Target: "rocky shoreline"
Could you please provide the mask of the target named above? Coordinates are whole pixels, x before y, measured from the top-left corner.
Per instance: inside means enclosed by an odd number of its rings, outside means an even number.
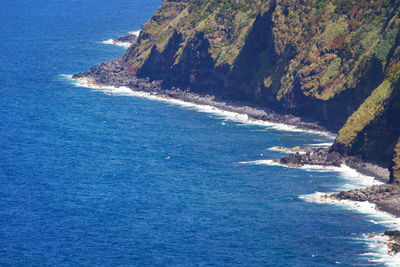
[[[390,173],[389,170],[370,163],[365,162],[356,157],[349,156],[345,157],[338,153],[330,150],[330,148],[317,148],[308,150],[304,153],[299,153],[291,154],[283,158],[279,159],[279,163],[283,165],[294,167],[299,166],[309,165],[330,166],[339,167],[344,164],[356,170],[360,173],[367,176],[371,176],[382,182],[387,183],[389,180]]]
[[[367,163],[360,160],[359,158],[350,156],[344,157],[336,152],[331,152],[328,147],[309,150],[304,154],[297,153],[289,155],[280,159],[279,164],[291,167],[300,167],[306,165],[333,166],[338,167],[344,164],[356,170],[363,175],[371,176],[385,184],[379,185],[375,185],[370,187],[341,192],[330,195],[330,197],[340,200],[349,200],[362,202],[367,201],[375,204],[378,209],[382,211],[387,212],[397,217],[400,217],[400,185],[396,183],[392,184],[389,184],[390,174],[388,170],[373,164]]]
[[[134,42],[137,38],[138,37],[134,34],[128,34],[115,39],[111,39],[101,42],[105,44],[110,44],[126,48],[126,49],[130,47]]]
[[[385,231],[384,235],[389,237],[389,241],[391,242],[389,246],[388,245],[390,252],[395,253],[396,253],[400,252],[400,231],[396,230],[397,231]]]
[[[249,103],[245,102],[229,102],[219,99],[215,96],[209,95],[203,95],[178,88],[166,88],[162,85],[162,81],[151,81],[148,79],[139,78],[129,73],[120,60],[113,60],[93,67],[88,71],[73,75],[73,79],[80,80],[86,80],[90,84],[103,86],[122,87],[128,87],[134,91],[150,93],[161,97],[170,98],[201,105],[208,105],[225,111],[234,112],[247,115],[249,119],[265,121],[275,123],[279,123],[295,127],[301,129],[329,133],[326,129],[315,122],[309,122],[295,116],[286,114],[279,114],[271,110],[253,106]]]
[[[339,192],[323,196],[326,198],[329,197],[338,200],[349,200],[353,201],[374,203],[377,209],[388,213],[400,218],[400,184],[396,183],[388,183],[390,179],[390,174],[389,170],[370,163],[363,162],[359,158],[350,156],[344,157],[337,152],[333,152],[328,148],[309,149],[306,153],[298,153],[292,154],[277,160],[279,164],[290,167],[300,167],[306,165],[333,166],[338,167],[344,164],[356,170],[360,173],[375,178],[385,184],[372,186],[365,188]],[[389,254],[400,252],[400,231],[387,231],[383,234],[388,237],[390,241],[388,244]]]
[[[138,37],[134,34],[130,34],[122,36],[117,39],[113,40],[116,42],[126,43],[130,43],[132,44],[136,39]]]

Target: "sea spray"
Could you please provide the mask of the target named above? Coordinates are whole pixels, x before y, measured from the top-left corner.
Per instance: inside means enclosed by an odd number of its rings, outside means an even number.
[[[336,136],[328,132],[304,129],[282,123],[278,123],[260,120],[251,118],[246,114],[223,110],[209,105],[197,104],[176,99],[154,93],[136,91],[124,86],[121,87],[107,86],[96,84],[87,79],[73,79],[72,75],[62,74],[60,76],[70,82],[75,86],[80,87],[84,87],[110,94],[132,96],[145,98],[151,100],[159,101],[204,113],[209,113],[228,120],[241,123],[248,125],[261,126],[281,131],[294,132],[304,132],[319,135],[332,139]]]
[[[141,31],[142,30],[139,30],[135,31],[131,31],[127,33],[134,35],[138,37],[140,35]]]
[[[359,213],[364,214],[368,217],[370,223],[383,225],[385,227],[394,230],[400,230],[400,219],[388,213],[376,209],[376,205],[374,203],[353,201],[349,200],[339,200],[331,197],[331,193],[315,192],[316,193],[299,196],[299,198],[305,201],[323,204],[329,204],[339,206],[349,210],[355,211]],[[381,233],[370,233],[368,234],[364,234],[360,237],[355,239],[367,245],[370,251],[359,256],[361,256],[371,262],[376,262],[383,263],[388,266],[399,266],[400,262],[400,254],[394,254],[390,252],[389,244],[390,242],[389,238]]]
[[[312,165],[305,165],[297,167],[292,167],[282,164],[276,160],[264,159],[266,160],[243,161],[238,163],[240,164],[261,165],[278,166],[286,168],[293,168],[300,169],[304,170],[308,172],[335,172],[339,174],[349,182],[342,187],[338,188],[339,191],[348,190],[366,187],[368,186],[384,184],[373,177],[364,175],[360,173],[356,170],[344,164],[339,167],[332,166]]]
[[[124,41],[116,39],[109,39],[104,41],[98,42],[100,43],[110,45],[114,45],[116,46],[125,48],[125,49],[129,48],[132,44],[131,42]],[[134,31],[128,32],[129,35],[133,35],[137,37],[138,37],[141,31],[142,30],[136,30],[138,31]]]
[[[107,40],[99,42],[103,44],[114,45],[120,47],[126,48],[127,49],[132,44],[128,42],[120,42],[116,40],[112,39],[109,39]]]

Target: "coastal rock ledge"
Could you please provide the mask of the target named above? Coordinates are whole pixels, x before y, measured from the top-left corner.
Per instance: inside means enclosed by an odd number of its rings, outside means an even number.
[[[344,164],[356,170],[361,174],[373,177],[385,183],[381,185],[375,185],[367,188],[344,191],[330,195],[332,197],[340,200],[367,201],[375,204],[378,209],[392,214],[400,218],[400,183],[392,183],[389,178],[391,173],[386,169],[370,163],[364,162],[357,157],[351,156],[345,157],[336,152],[329,150],[329,147],[309,150],[303,154],[297,153],[284,157],[279,160],[279,164],[291,167],[300,167],[306,165],[330,166],[339,167]]]
[[[397,159],[393,161],[391,173],[386,169],[373,164],[364,162],[357,157],[351,156],[344,156],[327,148],[320,148],[318,149],[312,149],[303,154],[297,153],[289,155],[278,160],[279,164],[290,167],[301,167],[305,165],[333,166],[338,167],[344,164],[356,170],[362,174],[374,177],[385,183],[381,185],[375,185],[367,188],[357,189],[330,194],[328,197],[339,200],[347,200],[361,202],[366,202],[374,203],[376,208],[382,211],[387,212],[397,217],[400,217],[400,183],[398,179],[397,172],[393,171],[394,167],[398,171]],[[383,234],[390,239],[389,253],[396,253],[400,252],[400,231],[387,231]],[[400,152],[395,158],[399,158]],[[396,149],[400,148],[399,144]]]
[[[87,71],[73,75],[72,79],[87,81],[89,85],[108,87],[127,87],[136,92],[143,92],[155,95],[164,98],[170,98],[201,105],[208,105],[225,111],[234,112],[240,114],[247,115],[250,120],[258,120],[289,125],[301,129],[322,132],[327,132],[325,128],[321,126],[316,122],[312,121],[288,114],[280,114],[268,108],[258,106],[248,101],[230,101],[217,96],[199,92],[194,92],[188,88],[184,89],[177,87],[166,85],[163,80],[151,80],[149,77],[141,78],[131,73],[122,60],[116,59],[109,62],[104,62],[97,66],[94,66]]]

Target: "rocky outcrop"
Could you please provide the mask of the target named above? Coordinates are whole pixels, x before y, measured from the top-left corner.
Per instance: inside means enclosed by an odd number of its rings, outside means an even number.
[[[400,231],[396,230],[397,231],[385,231],[384,235],[388,236],[390,242],[388,246],[392,253],[396,253],[400,252]]]
[[[300,167],[306,165],[331,166],[339,167],[344,164],[352,168],[365,175],[374,177],[383,182],[388,182],[390,175],[388,170],[372,164],[364,162],[357,157],[351,156],[343,156],[340,154],[327,148],[311,149],[304,154],[297,153],[284,157],[279,160],[280,164],[291,167]],[[377,185],[366,188],[347,191],[343,191],[329,196],[341,200],[349,200],[362,202],[367,201],[375,204],[380,210],[385,211],[400,217],[400,184],[394,183]]]
[[[374,177],[381,181],[385,183],[389,181],[389,171],[386,169],[373,164],[362,161],[359,157],[351,156],[342,156],[339,152],[332,151],[328,148],[317,148],[308,150],[304,153],[294,153],[287,156],[281,158],[279,161],[280,164],[295,167],[300,167],[306,165],[331,166],[337,167],[341,167],[343,164],[356,170],[361,174]]]
[[[278,161],[283,165],[296,166],[313,165],[328,166],[335,166],[339,167],[346,161],[341,156],[341,155],[335,152],[330,153],[328,148],[321,148],[320,149],[308,150],[305,154],[296,153],[282,158]]]
[[[116,87],[130,87],[130,88],[148,92],[157,92],[161,91],[161,81],[151,81],[148,79],[141,79],[128,73],[125,67],[120,60],[114,60],[109,62],[105,62],[97,66],[92,67],[89,71],[80,73],[73,75],[73,79],[83,79],[95,85],[104,85]]]
[[[345,191],[335,194],[331,195],[331,197],[342,200],[348,200],[364,202],[367,201],[371,203],[375,203],[378,209],[389,213],[394,215],[400,218],[400,186],[391,184],[385,184],[383,185],[377,185],[362,189],[358,189],[349,191]]]
[[[118,38],[114,40],[114,42],[127,43],[134,43],[135,39],[136,41],[137,36],[133,34],[127,34],[129,35],[125,35]]]
[[[360,189],[347,191],[343,191],[333,196],[339,199],[346,199],[356,201],[362,201],[360,202],[366,201],[376,203],[383,200],[390,198],[394,196],[400,196],[400,187],[391,185],[375,185],[377,186],[372,186],[364,189]]]

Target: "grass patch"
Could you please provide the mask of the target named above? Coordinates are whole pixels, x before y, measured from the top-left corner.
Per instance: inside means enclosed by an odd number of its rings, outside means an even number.
[[[336,141],[346,145],[351,146],[351,144],[356,138],[358,133],[360,132],[383,110],[383,106],[385,102],[389,97],[392,91],[392,83],[388,80],[383,81],[363,103],[348,119],[345,125],[340,131]]]
[[[331,62],[327,69],[324,73],[320,80],[320,84],[323,86],[327,84],[330,80],[338,75],[341,65],[342,61],[341,58],[337,58]]]

